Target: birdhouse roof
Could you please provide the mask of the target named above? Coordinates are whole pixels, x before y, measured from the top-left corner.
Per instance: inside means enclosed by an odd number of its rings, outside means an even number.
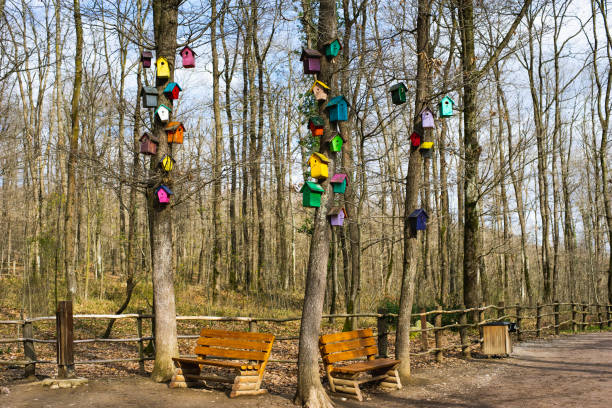
[[[326,84],[321,81],[317,80],[315,80],[315,81],[311,88],[310,87],[310,92],[313,92],[314,88],[318,86],[322,88],[322,89],[326,91],[330,91],[331,89]]]
[[[172,161],[172,163],[175,163],[176,162],[174,158],[173,160],[173,157],[169,155],[164,155],[161,160],[162,162],[167,159],[168,159]]]
[[[319,51],[312,49],[304,48],[302,51],[301,58],[300,56],[300,61],[302,61],[307,58],[320,58],[323,56]]]
[[[157,191],[162,190],[163,190],[169,195],[173,195],[173,194],[172,190],[168,187],[164,185],[160,185],[157,189]]]
[[[155,113],[156,113],[162,109],[163,108],[169,111],[170,112],[173,110],[167,106],[163,104],[162,104],[156,109]]]
[[[152,52],[148,51],[143,51],[141,55],[141,60],[144,59],[148,59],[152,58]]]
[[[171,82],[165,87],[164,92],[164,93],[168,93],[173,91],[177,86],[180,92],[183,89],[175,82]]]
[[[424,114],[422,113],[428,112],[432,114],[433,116],[433,111],[428,107],[426,106],[425,108],[421,110],[420,115]]]
[[[300,192],[302,192],[306,189],[311,190],[309,191],[323,193],[324,189],[318,184],[314,182],[308,181],[306,181],[300,190]]]
[[[183,126],[182,122],[177,122],[173,121],[175,122],[169,122],[165,128],[163,129],[166,131],[175,131],[180,128],[182,128],[184,132],[184,124]]]
[[[411,137],[421,137],[421,136],[418,132],[414,131],[413,131],[411,135]]]
[[[433,147],[434,143],[432,142],[423,142],[421,145],[421,149],[431,149]]]
[[[322,161],[320,162],[326,163],[326,164],[330,162],[330,159],[325,156],[324,154],[317,152],[313,152],[313,153],[310,158],[309,161],[314,157],[320,158],[318,159]]]
[[[141,137],[139,140],[141,142],[146,139],[148,139],[155,143],[159,143],[159,138],[155,136],[150,135],[149,133],[145,132]]]
[[[407,89],[407,88],[403,82],[401,82],[399,83],[394,85],[389,88],[389,91],[392,92],[397,90],[401,88],[403,88],[405,92]]]
[[[324,42],[324,46],[328,46],[335,42],[338,42],[341,50],[342,48],[342,44],[339,39],[340,38],[335,38],[325,43]]]
[[[143,93],[148,94],[157,94],[157,90],[156,87],[148,86],[143,86],[142,91]]]
[[[188,49],[187,50],[191,51],[191,52],[195,57],[196,53],[187,45],[181,50],[181,54],[184,50]]]
[[[339,133],[337,134],[332,139],[332,141],[338,138],[340,138],[343,142],[345,141],[344,137],[340,134]]]
[[[346,219],[347,215],[346,210],[342,207],[332,207],[327,214],[327,216],[336,216],[340,214],[340,213],[344,213],[344,216]]]
[[[309,118],[309,127],[312,123],[312,125],[317,126],[324,126],[324,122],[322,118],[318,116],[314,116]]]
[[[337,105],[343,101],[348,105],[346,106],[350,106],[350,105],[344,96],[340,95],[333,98],[328,102],[327,107],[328,108]]]
[[[163,62],[161,61],[167,62],[167,59],[164,57],[158,57],[156,63]]]
[[[454,106],[455,102],[448,96],[444,96],[440,102],[441,103],[445,101],[446,100],[450,101],[452,105],[453,104]]]
[[[337,183],[342,183],[345,179],[347,182],[348,185],[348,179],[346,174],[341,173],[337,173],[332,176],[330,183],[334,184]]]
[[[425,210],[423,209],[416,209],[416,210],[412,212],[409,216],[409,218],[419,218],[417,217],[423,216],[428,219],[429,217]]]

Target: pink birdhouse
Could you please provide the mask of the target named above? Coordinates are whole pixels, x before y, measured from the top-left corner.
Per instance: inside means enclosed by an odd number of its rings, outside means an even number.
[[[427,107],[421,111],[420,116],[421,114],[422,126],[424,128],[434,128],[434,121],[433,112]]]
[[[174,194],[173,193],[170,189],[170,188],[164,185],[160,185],[156,190],[156,194],[158,199],[159,204],[168,204],[170,201],[170,196]]]
[[[330,217],[330,222],[331,226],[342,226],[343,224],[344,219],[347,218],[346,210],[342,207],[332,207],[330,211],[327,213],[328,217]]]
[[[194,68],[195,66],[195,53],[189,46],[185,46],[181,51],[180,53],[182,57],[182,62],[183,68]]]

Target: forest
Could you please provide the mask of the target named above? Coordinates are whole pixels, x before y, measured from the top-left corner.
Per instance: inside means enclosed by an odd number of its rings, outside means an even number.
[[[352,313],[390,305],[409,313],[413,307],[445,307],[566,301],[612,303],[612,208],[609,146],[612,82],[612,37],[607,0],[392,0],[240,0],[180,1],[0,0],[0,68],[0,223],[5,236],[0,247],[0,312],[39,316],[53,312],[59,299],[73,299],[78,310],[120,314],[144,307],[156,310],[244,314],[286,310]],[[330,173],[345,175],[346,192],[330,194],[329,180],[324,181],[321,208],[305,207],[304,189],[312,183],[310,159],[315,151],[330,157]],[[158,141],[143,155],[143,136],[166,139],[162,115],[146,99],[149,90],[180,124],[180,142]],[[305,72],[304,50],[318,50],[338,39],[337,55],[324,54],[318,76]],[[322,101],[341,95],[349,108],[346,120],[329,121]],[[166,57],[179,97],[170,96],[159,81],[161,56]],[[409,215],[419,208],[428,215],[424,231],[411,231]],[[320,137],[310,125],[316,115],[324,118]],[[181,56],[185,48],[196,55],[192,69]],[[424,126],[423,108],[434,114],[434,127]],[[328,215],[341,213],[345,222],[330,227]],[[161,206],[160,185],[168,186],[169,203]],[[340,151],[329,148],[336,134],[342,139]],[[442,114],[442,101],[455,105],[449,114]],[[398,86],[403,89],[405,103],[395,100]]]

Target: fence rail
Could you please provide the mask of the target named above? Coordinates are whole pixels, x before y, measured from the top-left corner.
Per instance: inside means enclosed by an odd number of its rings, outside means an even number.
[[[509,306],[501,302],[496,305],[486,305],[482,304],[478,307],[449,310],[442,310],[439,306],[433,310],[412,314],[412,320],[421,322],[421,328],[411,328],[410,333],[420,335],[421,350],[413,352],[412,356],[434,355],[437,361],[442,361],[444,353],[453,350],[460,350],[463,357],[469,357],[472,348],[482,343],[482,326],[490,322],[513,320],[517,326],[516,338],[520,341],[530,334],[540,337],[547,332],[558,335],[563,328],[574,333],[587,330],[588,326],[596,326],[600,329],[612,327],[612,305],[558,302],[528,306],[518,304]],[[138,343],[138,358],[99,359],[76,361],[73,364],[103,364],[123,362],[138,362],[141,370],[144,370],[144,362],[153,359],[144,354],[144,341],[154,341],[154,334],[146,336],[143,333],[143,320],[153,319],[154,315],[142,313],[133,313],[120,315],[104,314],[74,314],[73,319],[106,319],[110,320],[135,319],[137,324],[137,337],[119,338],[94,338],[73,340],[75,344],[99,343]],[[12,338],[0,338],[0,344],[19,343],[23,345],[24,360],[0,360],[0,365],[24,366],[26,376],[34,375],[36,364],[56,364],[56,361],[37,360],[34,343],[56,344],[58,339],[39,339],[34,337],[32,324],[45,321],[56,321],[55,315],[14,320],[0,320],[0,325],[16,325],[23,335]],[[323,315],[323,319],[366,318],[375,318],[377,322],[377,341],[380,356],[389,356],[389,335],[396,335],[391,329],[398,315],[379,308],[378,313],[366,313]],[[300,316],[285,318],[252,317],[196,316],[176,316],[177,320],[184,321],[238,322],[248,324],[248,331],[257,331],[257,323],[286,323],[300,321]],[[459,331],[459,342],[444,345],[444,331]],[[277,336],[276,341],[296,341],[299,336]],[[178,339],[197,339],[199,334],[180,334]],[[284,363],[296,363],[296,360],[270,359],[269,362]],[[443,324],[443,315],[455,315],[446,317],[453,323]],[[476,338],[469,335],[468,330],[476,334]],[[430,339],[434,341],[434,347],[430,347]],[[427,323],[434,324],[430,328]]]

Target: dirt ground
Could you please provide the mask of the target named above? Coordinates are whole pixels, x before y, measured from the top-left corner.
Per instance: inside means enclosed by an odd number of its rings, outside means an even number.
[[[563,337],[551,340],[527,342],[515,346],[512,356],[506,359],[474,359],[453,364],[442,364],[416,371],[410,384],[406,384],[403,390],[387,393],[380,392],[374,387],[365,389],[367,400],[362,403],[356,401],[333,399],[339,407],[472,407],[610,407],[612,391],[612,331]],[[205,407],[214,404],[229,408],[292,407],[291,395],[278,393],[255,397],[244,397],[230,400],[222,389],[168,389],[166,385],[153,383],[144,377],[133,376],[125,378],[91,378],[88,385],[70,389],[52,390],[34,383],[9,384],[9,395],[0,395],[0,408],[109,407]]]

